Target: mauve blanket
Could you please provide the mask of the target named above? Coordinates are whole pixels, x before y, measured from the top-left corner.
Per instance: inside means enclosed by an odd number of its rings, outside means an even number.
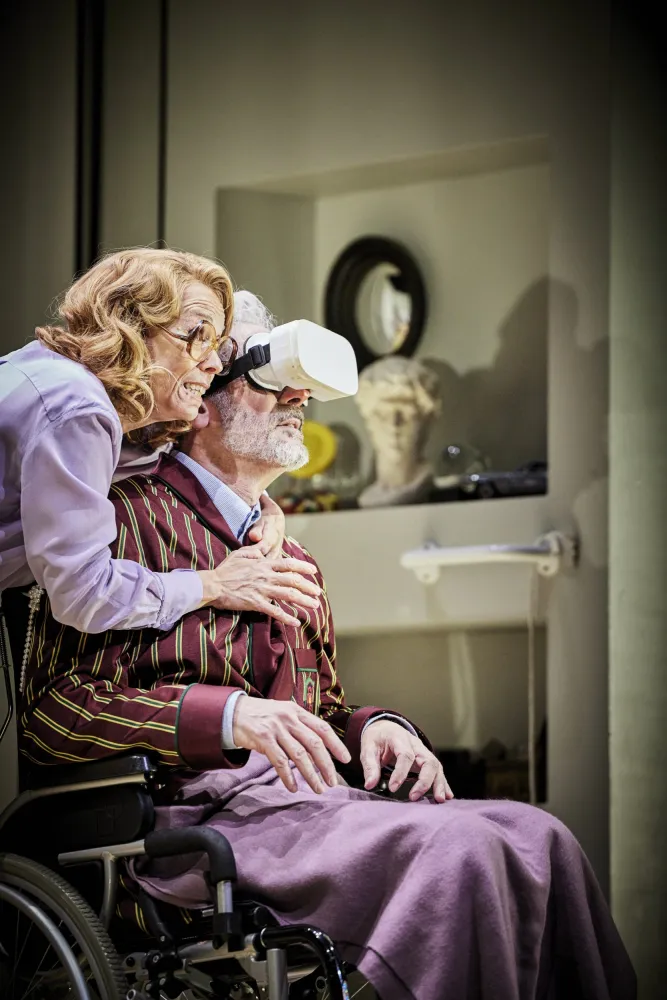
[[[240,890],[266,903],[282,923],[312,923],[335,939],[344,958],[358,966],[384,1000],[534,1000],[632,1000],[637,996],[633,970],[589,863],[574,837],[558,820],[542,810],[511,801],[453,801],[443,804],[394,801],[342,785],[317,796],[300,779],[297,793],[288,793],[265,757],[253,752],[244,769],[205,771],[180,790],[173,805],[158,808],[157,828],[208,825],[225,834],[236,852]],[[172,861],[133,864],[133,873],[152,896],[192,908],[210,902],[203,861],[191,858],[178,865]]]

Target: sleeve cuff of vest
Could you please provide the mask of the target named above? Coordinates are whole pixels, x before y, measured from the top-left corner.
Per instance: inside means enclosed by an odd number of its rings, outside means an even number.
[[[176,730],[176,741],[178,754],[189,768],[200,771],[218,768],[238,768],[248,762],[249,750],[236,750],[224,752],[221,745],[222,724],[224,709],[228,699],[239,688],[229,687],[219,687],[201,684],[193,684],[186,689],[179,707]]]

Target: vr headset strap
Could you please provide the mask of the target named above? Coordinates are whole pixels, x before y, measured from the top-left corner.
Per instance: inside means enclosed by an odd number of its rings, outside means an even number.
[[[236,359],[227,373],[214,376],[209,388],[204,395],[207,396],[237,379],[246,375],[253,370],[260,368],[269,363],[271,358],[271,349],[269,344],[252,346],[249,351]]]

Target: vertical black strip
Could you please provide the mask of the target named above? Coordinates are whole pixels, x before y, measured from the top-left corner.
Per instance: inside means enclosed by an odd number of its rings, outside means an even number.
[[[157,234],[158,246],[165,247],[166,231],[167,165],[168,101],[169,12],[169,0],[160,0],[160,32],[159,65],[158,122],[158,168],[157,191],[158,202],[157,207]]]
[[[104,25],[105,0],[77,0],[77,116],[76,139],[76,212],[75,264],[77,272],[85,271],[95,260],[99,251],[100,237],[103,83]]]

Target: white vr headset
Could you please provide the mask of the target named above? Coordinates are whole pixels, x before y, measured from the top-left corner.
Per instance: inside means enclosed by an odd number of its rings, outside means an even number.
[[[355,353],[349,341],[339,335],[308,320],[300,319],[278,326],[271,331],[264,331],[251,335],[245,344],[238,347],[242,352],[234,360],[228,372],[215,375],[207,395],[243,376],[252,384],[264,390],[280,392],[287,387],[309,390],[315,400],[326,401],[354,395],[358,388],[358,373]]]

